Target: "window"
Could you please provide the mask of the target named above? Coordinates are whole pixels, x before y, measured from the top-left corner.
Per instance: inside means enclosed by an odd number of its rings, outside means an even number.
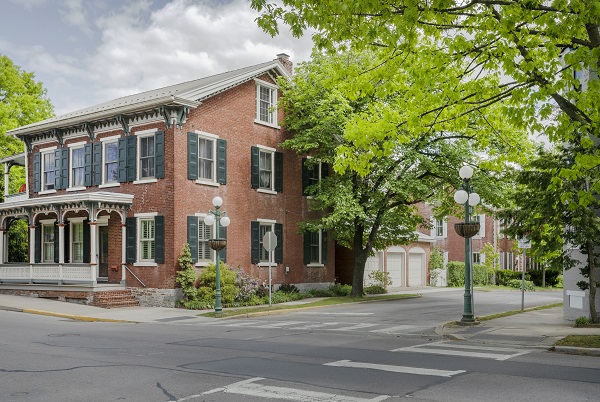
[[[272,231],[275,235],[277,239],[277,244],[273,254],[274,254],[273,259],[276,264],[283,263],[283,225],[267,219],[259,219],[259,220],[251,222],[251,264],[257,264],[260,266],[264,266],[268,265],[269,257],[269,252],[264,248],[263,241],[263,237],[267,232]]]
[[[54,224],[43,224],[42,227],[43,232],[42,233],[42,249],[43,251],[42,262],[54,262]]]
[[[198,137],[198,155],[199,159],[198,164],[198,179],[203,180],[201,179],[212,181],[214,180],[214,169],[215,151],[214,140],[206,138]]]
[[[72,250],[72,262],[83,262],[83,227],[84,223],[82,222],[71,222]]]
[[[70,188],[84,187],[85,152],[83,146],[75,148],[71,148],[71,163]]]
[[[139,162],[140,170],[139,179],[146,179],[155,177],[155,141],[154,136],[144,136],[139,138],[139,143],[140,155]]]
[[[118,182],[118,141],[113,141],[109,142],[103,142],[103,150],[104,156],[102,160],[104,161],[103,176],[103,183],[105,184],[114,183]]]
[[[256,121],[260,123],[265,123],[269,125],[277,126],[277,87],[262,81],[257,81],[257,87]]]
[[[444,220],[442,219],[437,219],[435,223],[435,228],[436,234],[435,232],[436,237],[443,237],[444,235]]]
[[[42,173],[43,183],[42,189],[45,191],[50,190],[54,190],[55,172],[55,157],[54,152],[43,152],[42,155],[42,163],[43,169]]]
[[[205,214],[199,213],[193,216],[187,216],[187,242],[190,248],[191,258],[194,263],[199,266],[205,266],[214,261],[216,257],[216,252],[209,247],[209,240],[215,237],[216,229],[216,223],[211,226],[204,225]],[[219,238],[227,239],[227,227],[219,226]],[[221,261],[225,262],[227,257],[226,248],[219,251],[219,256]]]
[[[269,253],[265,248],[263,242],[263,238],[266,233],[270,231],[273,231],[273,224],[265,224],[261,223],[260,226],[259,234],[260,250],[260,256],[259,258],[260,262],[269,262]]]
[[[473,264],[480,264],[481,262],[481,257],[479,252],[473,252],[472,255],[472,260]]]
[[[212,230],[213,226],[209,226],[204,224],[203,219],[199,219],[198,226],[198,262],[210,262],[213,260],[212,255],[212,251],[209,245],[209,241],[212,237]]]
[[[328,172],[327,165],[321,162],[308,162],[313,158],[303,158],[302,173],[302,191],[303,195],[308,195],[307,188],[314,185],[319,183],[323,178],[327,176]]]
[[[140,219],[140,233],[139,237],[140,241],[140,261],[154,261],[154,253],[155,249],[154,238],[154,219]]]
[[[261,146],[253,146],[251,149],[251,162],[252,166],[251,175],[251,187],[267,193],[283,192],[283,153],[277,152],[272,148]]]
[[[475,214],[471,216],[471,222],[476,222],[480,223],[480,228],[479,232],[473,237],[480,238],[486,237],[485,236],[485,215],[483,214]]]
[[[327,243],[326,232],[320,231],[316,231],[312,232],[308,232],[304,234],[304,265],[321,265],[325,264],[327,251]]]

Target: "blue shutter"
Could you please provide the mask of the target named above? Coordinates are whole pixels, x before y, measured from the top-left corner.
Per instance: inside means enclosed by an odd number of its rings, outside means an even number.
[[[196,133],[188,132],[187,143],[188,159],[187,157],[188,167],[188,179],[193,180],[198,180],[198,136]]]
[[[93,154],[93,144],[89,143],[84,146],[84,184],[87,188],[87,186],[92,186],[92,174],[93,162],[92,158]]]
[[[126,217],[126,263],[132,263],[136,261],[136,224],[137,218],[133,217]]]
[[[274,159],[275,164],[274,181],[274,190],[277,192],[283,192],[283,153],[279,152],[275,152],[274,155],[275,161]]]
[[[41,153],[37,152],[33,154],[34,159],[33,160],[33,191],[36,192],[40,192],[41,188]]]
[[[90,236],[91,228],[90,221],[87,219],[83,221],[83,263],[91,263],[91,234]]]
[[[251,149],[251,188],[259,188],[259,148],[252,146]]]
[[[136,181],[136,169],[137,161],[136,157],[137,145],[137,138],[134,136],[129,136],[125,138],[127,142],[126,145],[127,150],[126,151],[126,173],[127,181]]]
[[[54,174],[54,190],[58,190],[62,189],[62,170],[61,165],[62,167],[62,148],[54,150],[55,167]]]
[[[192,262],[196,263],[198,259],[198,233],[199,229],[198,217],[194,216],[187,216],[187,241],[189,245],[191,256]]]
[[[221,139],[217,139],[217,182],[221,184],[226,184],[226,154],[227,142]]]
[[[122,183],[127,181],[127,138],[120,138],[118,142],[118,182]]]
[[[252,221],[251,224],[251,264],[255,264],[259,263],[260,259],[260,223],[257,221]]]
[[[98,185],[102,184],[102,145],[99,141],[93,144],[93,185],[97,186]]]
[[[154,220],[155,226],[155,263],[165,263],[165,221],[164,216],[155,216]]]
[[[163,131],[157,131],[155,135],[155,178],[160,179],[164,178],[165,168],[164,133]]]
[[[274,251],[274,257],[275,263],[283,263],[283,225],[281,224],[275,223],[274,226],[274,232],[277,237],[277,245]]]

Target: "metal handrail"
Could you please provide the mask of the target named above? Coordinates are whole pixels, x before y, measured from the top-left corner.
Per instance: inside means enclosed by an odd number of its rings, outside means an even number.
[[[124,265],[127,271],[132,274],[139,283],[145,288],[147,288],[147,286],[143,283],[141,279],[140,279],[130,270],[128,266]]]

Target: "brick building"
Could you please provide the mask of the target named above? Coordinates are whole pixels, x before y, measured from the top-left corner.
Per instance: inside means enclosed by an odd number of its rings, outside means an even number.
[[[5,183],[8,184],[11,166],[25,165],[27,182],[20,194],[7,194],[0,206],[0,291],[22,294],[37,294],[100,304],[100,294],[129,291],[144,305],[173,306],[178,296],[176,283],[177,259],[184,244],[189,242],[198,271],[215,259],[215,252],[208,247],[208,239],[214,236],[215,227],[204,225],[203,217],[213,208],[212,199],[218,195],[225,201],[221,208],[231,220],[231,226],[219,230],[229,241],[221,256],[231,267],[239,266],[254,277],[268,279],[267,254],[261,246],[262,235],[271,229],[278,237],[272,282],[317,287],[334,281],[334,246],[328,247],[327,233],[297,234],[297,223],[307,217],[306,197],[302,196],[302,158],[278,146],[288,135],[278,124],[284,116],[276,107],[279,94],[275,79],[291,76],[292,63],[284,53],[275,60],[229,72],[125,97],[12,130],[7,134],[24,141],[25,153],[0,160],[5,166]],[[28,261],[8,261],[7,232],[17,220],[26,220],[29,230]]]

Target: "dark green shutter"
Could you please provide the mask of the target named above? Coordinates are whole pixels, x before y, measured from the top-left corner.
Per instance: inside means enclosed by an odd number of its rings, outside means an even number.
[[[136,224],[137,218],[133,217],[126,217],[126,263],[132,263],[136,261]]]
[[[59,227],[55,221],[54,226],[54,261],[55,263],[59,263],[60,242],[59,237]]]
[[[83,221],[83,263],[91,263],[91,228],[90,221],[87,219]]]
[[[274,155],[275,161],[274,184],[274,190],[277,192],[283,192],[283,153],[279,152],[275,152]]]
[[[251,188],[259,188],[259,148],[252,146],[251,149]]]
[[[304,264],[306,265],[310,263],[311,262],[310,241],[311,233],[306,231],[303,235],[304,244],[303,245],[303,250]]]
[[[63,234],[64,232],[64,262],[69,264],[70,260],[70,225],[68,222],[66,225],[65,223]]]
[[[65,147],[61,149],[61,189],[67,189],[69,185],[69,148]]]
[[[327,239],[327,231],[323,230],[322,232],[321,243],[321,262],[322,264],[326,264],[327,258],[327,249],[328,251],[327,244],[328,246]]]
[[[120,138],[118,141],[118,181],[122,183],[127,181],[127,138]]]
[[[227,171],[226,154],[227,142],[221,139],[217,139],[217,182],[220,184],[226,184],[226,169]]]
[[[33,166],[33,191],[36,192],[40,192],[41,188],[41,153],[37,152],[33,154],[34,159]]]
[[[307,158],[302,158],[302,195],[306,195],[306,189],[309,185],[309,177],[310,171],[307,165]]]
[[[126,149],[127,147],[126,154],[126,175],[127,181],[136,181],[136,169],[137,161],[136,157],[137,145],[137,138],[134,136],[129,136],[125,138],[127,142]]]
[[[63,164],[62,155],[62,148],[61,148],[54,150],[55,167],[54,174],[54,190],[58,190],[62,189],[63,180],[62,179],[62,162]]]
[[[93,152],[93,144],[86,144],[84,147],[84,184],[87,188],[87,186],[92,186],[93,180],[92,181],[93,167],[93,158],[92,160]]]
[[[157,131],[155,135],[155,178],[160,179],[164,178],[165,172],[165,168],[164,133],[163,131]]]
[[[35,243],[34,258],[34,262],[36,263],[40,263],[41,261],[42,241],[42,226],[39,222],[35,227],[34,232],[35,230]]]
[[[283,225],[281,224],[275,223],[274,226],[274,232],[277,237],[277,246],[274,251],[274,257],[275,263],[283,263]]]
[[[188,173],[188,179],[193,180],[198,180],[198,134],[191,132],[187,132],[187,147],[188,155],[187,159]]]
[[[328,177],[329,173],[328,166],[326,163],[321,162],[320,164],[321,166],[321,179]]]
[[[165,263],[165,221],[164,216],[155,216],[154,220],[155,226],[155,263]]]
[[[93,144],[93,185],[97,186],[102,184],[102,143],[97,142]]]
[[[219,238],[222,239],[227,239],[227,227],[219,226]],[[220,251],[219,252],[220,260],[224,262],[226,262],[227,258],[227,247],[226,247]]]
[[[191,256],[192,262],[196,263],[198,259],[198,234],[199,230],[198,225],[199,227],[198,217],[194,216],[187,216],[187,241],[189,245]]]
[[[257,221],[252,221],[251,224],[251,264],[255,264],[259,263],[260,259],[260,223]]]

